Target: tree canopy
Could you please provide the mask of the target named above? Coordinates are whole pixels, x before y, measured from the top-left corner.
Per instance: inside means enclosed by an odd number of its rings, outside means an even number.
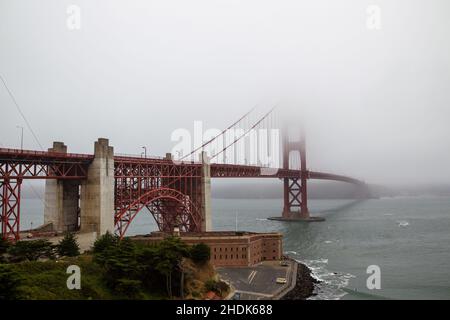
[[[71,257],[78,256],[80,253],[79,245],[78,244],[75,237],[72,233],[67,233],[64,237],[58,244],[56,248],[57,251],[60,256],[66,256]]]

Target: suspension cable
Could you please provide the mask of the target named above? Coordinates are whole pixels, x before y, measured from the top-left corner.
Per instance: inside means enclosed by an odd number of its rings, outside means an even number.
[[[199,147],[194,150],[190,153],[184,156],[180,159],[178,160],[182,160],[194,154],[199,150],[204,148],[204,147],[212,142],[227,131],[233,127],[237,124],[254,110],[257,106],[256,104],[255,106],[240,118],[235,122],[231,125],[225,129],[220,133]]]
[[[0,74],[0,78],[10,97],[19,113],[20,114],[29,130],[32,134],[36,142],[39,146],[42,151],[44,150],[41,143],[40,142],[32,128],[29,122],[25,116],[17,101],[9,88],[6,83],[6,82],[2,76]]]
[[[240,137],[236,138],[235,139],[232,143],[229,144],[220,151],[212,156],[210,159],[211,160],[215,158],[217,156],[222,153],[229,147],[237,142],[242,138],[246,136],[250,131],[260,124],[263,120],[269,116],[276,107],[276,106],[271,109],[258,121],[251,127],[243,133]]]

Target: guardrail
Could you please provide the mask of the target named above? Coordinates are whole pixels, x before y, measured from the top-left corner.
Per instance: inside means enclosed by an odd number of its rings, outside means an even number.
[[[201,164],[201,162],[197,161],[185,161],[187,160],[182,161],[174,159],[170,160],[164,157],[158,156],[146,155],[148,156],[132,154],[117,153],[113,156],[117,159],[135,160],[144,161],[148,160],[149,161],[157,160],[162,161],[170,161],[177,165],[186,164]]]
[[[47,157],[54,157],[69,158],[86,159],[90,159],[94,158],[94,155],[90,154],[67,153],[58,152],[50,151],[42,151],[28,150],[18,149],[4,148],[0,148],[0,154],[7,155],[24,156]]]
[[[117,157],[131,158],[146,159],[150,159],[148,160],[154,159],[163,160],[166,158],[159,156],[147,155],[147,156],[135,154],[117,153],[115,153],[114,156]]]

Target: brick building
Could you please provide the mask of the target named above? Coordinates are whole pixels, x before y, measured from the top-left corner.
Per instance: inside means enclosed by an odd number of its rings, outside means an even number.
[[[211,263],[215,266],[250,266],[262,261],[269,260],[280,260],[283,252],[282,247],[282,234],[278,233],[264,233],[242,232],[214,231],[215,232],[192,233],[181,233],[180,236],[183,242],[192,245],[199,243],[203,243],[207,245],[211,248]],[[158,232],[154,232],[149,235],[132,237],[133,240],[150,244],[160,241],[169,235],[168,233]]]

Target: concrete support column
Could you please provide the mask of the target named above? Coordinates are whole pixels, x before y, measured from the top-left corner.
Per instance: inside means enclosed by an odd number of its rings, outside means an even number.
[[[80,191],[80,181],[67,180],[63,181],[59,181],[63,183],[63,217],[64,231],[77,231],[79,227],[78,217],[80,209],[79,207]]]
[[[76,231],[78,227],[79,195],[79,189],[80,181],[69,180],[47,179],[45,186],[45,197],[44,220],[44,225],[52,224],[52,230],[59,232],[72,231]],[[60,142],[53,142],[53,148],[48,149],[49,152],[67,153],[67,146]]]
[[[202,215],[202,220],[201,231],[204,232],[208,231],[212,231],[212,224],[211,201],[211,174],[209,158],[204,150],[199,156],[202,163],[201,176],[201,208],[200,208]]]
[[[114,233],[114,185],[115,181],[114,176],[114,152],[113,147],[109,146],[109,139],[99,138],[95,144],[94,159],[88,169],[88,176],[86,180],[82,182],[81,189],[81,232],[96,232],[98,236],[105,234],[108,231]]]

